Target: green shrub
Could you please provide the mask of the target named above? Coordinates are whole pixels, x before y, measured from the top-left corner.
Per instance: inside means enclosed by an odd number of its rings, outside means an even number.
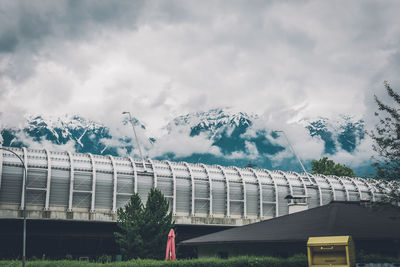
[[[367,263],[400,263],[400,258],[390,257],[391,256],[386,256],[375,254],[363,254],[356,258],[357,263],[358,262]]]
[[[286,259],[267,257],[241,257],[225,259],[210,258],[198,259],[192,259],[172,261],[161,261],[144,259],[140,259],[122,262],[95,263],[89,262],[69,261],[65,260],[57,261],[28,261],[27,267],[70,267],[114,267],[112,266],[121,267],[206,267],[210,266],[221,267],[268,267],[307,267],[307,261],[305,255],[299,255]],[[0,261],[0,266],[11,267],[20,267],[20,261]],[[109,259],[110,256],[104,255],[104,259]]]
[[[70,261],[73,260],[73,256],[71,254],[67,254],[65,258],[65,259]]]
[[[140,259],[121,262],[111,262],[103,261],[106,263],[82,262],[70,260],[52,261],[47,260],[27,261],[27,267],[115,267],[195,267],[207,267],[211,266],[216,267],[307,267],[308,265],[306,255],[301,254],[288,258],[262,257],[241,257],[225,259],[213,258],[193,259],[189,259],[173,261],[162,261],[146,259]],[[400,258],[394,258],[378,255],[363,255],[359,258],[357,258],[357,262],[377,263],[392,262],[390,263],[400,262]],[[13,260],[15,261],[0,261],[0,266],[9,267],[20,267],[22,262]],[[101,259],[109,260],[111,256],[103,255]]]
[[[111,255],[107,255],[103,254],[104,255],[99,256],[97,260],[97,262],[104,263],[108,263],[112,261],[112,257]]]

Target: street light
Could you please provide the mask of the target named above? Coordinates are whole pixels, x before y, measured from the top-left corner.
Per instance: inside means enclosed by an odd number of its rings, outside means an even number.
[[[147,170],[145,164],[145,162],[142,152],[140,144],[138,140],[134,124],[132,118],[131,113],[126,111],[122,112],[123,116],[124,115],[128,114],[129,115],[129,119],[130,123],[131,123],[135,138],[137,145],[139,150],[140,156],[141,157],[145,173]]]
[[[283,130],[276,130],[272,132],[279,133],[283,133],[283,134],[287,141],[292,152],[295,156],[297,160],[301,166],[304,172],[307,176],[309,178],[310,178],[308,173],[305,169],[300,158],[295,151],[290,142],[286,134]]]
[[[0,150],[4,150],[9,152],[15,155],[21,162],[24,169],[24,175],[23,179],[24,187],[24,199],[23,206],[24,204],[23,213],[23,249],[22,262],[22,266],[25,267],[26,255],[26,190],[27,170],[24,160],[16,153],[13,151],[9,149],[2,147],[0,143]]]

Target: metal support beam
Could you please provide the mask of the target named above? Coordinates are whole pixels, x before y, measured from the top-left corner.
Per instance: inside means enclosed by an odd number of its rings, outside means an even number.
[[[26,259],[26,226],[27,222],[26,213],[26,198],[24,198],[23,207],[23,232],[22,257],[22,267],[25,267]],[[1,147],[1,142],[0,145],[0,150],[5,150],[15,155],[22,164],[24,172],[24,173],[23,177],[26,178],[27,176],[27,170],[25,162],[17,153],[12,150],[5,148]],[[24,192],[26,192],[26,181],[23,188]],[[26,153],[23,154],[26,155]]]
[[[274,177],[270,171],[265,169],[262,170],[267,173],[273,182],[275,193],[275,217],[278,217],[279,215],[279,201],[278,190],[278,186],[276,181]]]
[[[287,182],[288,187],[289,185],[290,195],[294,195],[293,191],[293,187],[292,184],[291,184],[289,179],[283,171],[277,170],[276,172],[282,175],[285,179]]]
[[[152,165],[153,175],[154,179],[153,180],[153,187],[156,188],[157,188],[157,175],[155,170],[155,166],[154,162],[150,159],[148,159],[151,165]]]
[[[47,179],[46,192],[45,205],[44,210],[48,211],[49,209],[50,192],[51,182],[51,157],[50,153],[46,148],[45,151],[47,159]]]
[[[138,192],[137,183],[138,178],[137,177],[137,170],[136,165],[134,161],[131,157],[128,157],[129,160],[131,164],[133,171],[133,178],[134,176],[133,187],[134,193],[137,193]]]
[[[363,179],[359,179],[360,181],[364,183],[369,190],[370,194],[372,198],[372,201],[375,202],[376,200],[375,195],[374,188],[372,188],[372,186],[367,182],[365,178]]]
[[[91,207],[90,212],[94,213],[95,211],[95,205],[96,187],[96,168],[95,161],[92,154],[90,153],[88,153],[91,162],[92,168],[92,185],[91,202]]]
[[[227,177],[225,172],[222,167],[223,166],[217,165],[216,165],[218,169],[222,172],[222,174],[225,180],[226,186],[226,206],[227,204],[226,211],[226,217],[230,217],[230,187],[228,177]]]
[[[356,182],[356,180],[352,178],[348,177],[344,177],[345,179],[351,182],[352,182],[352,183],[357,190],[359,194],[359,200],[362,200],[362,194],[360,189]]]
[[[251,168],[247,168],[256,178],[258,184],[259,194],[259,218],[262,219],[263,219],[263,194],[262,185],[259,177],[257,173]]]
[[[183,162],[183,163],[187,169],[189,173],[191,181],[191,210],[190,212],[191,216],[195,216],[195,183],[192,171],[190,167],[190,165],[185,162]]]
[[[332,194],[333,200],[336,201],[336,194],[335,189],[330,179],[324,175],[320,174],[318,175],[323,178],[328,184],[330,187]]]
[[[171,171],[173,182],[173,195],[172,210],[172,214],[175,215],[176,215],[176,178],[174,170],[172,165],[168,160],[166,161],[165,161],[168,165]]]
[[[377,194],[381,194],[383,193],[382,190],[381,184],[379,183],[374,179],[368,178],[368,182],[369,180],[373,185],[373,186],[375,193],[375,198],[377,201]],[[378,189],[377,187],[378,185]]]
[[[23,150],[23,154],[24,162],[25,166],[24,166],[26,171],[24,172],[23,173],[22,191],[21,198],[21,206],[20,204],[21,209],[24,209],[26,203],[25,199],[26,195],[25,197],[26,190],[25,190],[28,176],[28,172],[27,170],[28,166],[27,159],[28,161],[27,150],[24,146],[22,149]]]
[[[70,151],[67,151],[68,157],[69,157],[70,167],[70,177],[69,194],[69,198],[68,211],[71,212],[72,210],[73,196],[74,178],[74,170],[73,157]]]
[[[242,184],[243,196],[243,217],[246,218],[247,218],[247,199],[246,184],[244,179],[240,171],[237,167],[233,167],[236,171],[241,179]]]
[[[314,176],[315,175],[309,174],[308,173],[309,177],[313,178],[313,181],[314,179],[316,185],[317,185],[319,197],[319,202],[321,207],[323,204],[323,199],[322,190],[320,185],[318,181]]]
[[[112,208],[111,213],[116,213],[117,211],[116,205],[117,199],[117,185],[118,187],[117,180],[117,170],[115,165],[115,161],[113,157],[113,156],[110,155],[108,156],[111,162],[112,167],[113,171],[113,197]]]
[[[308,196],[308,189],[303,179],[299,174],[295,172],[290,172],[293,174],[300,180],[303,186],[305,196]],[[309,179],[309,177],[306,178]]]
[[[207,168],[204,164],[200,164],[204,170],[208,179],[209,185],[209,216],[213,216],[213,201],[212,192],[213,194],[212,180],[211,176],[210,176]]]
[[[348,190],[344,183],[342,178],[337,176],[330,176],[333,177],[336,179],[337,179],[344,189],[346,194],[346,200],[349,201],[350,201],[349,191]]]

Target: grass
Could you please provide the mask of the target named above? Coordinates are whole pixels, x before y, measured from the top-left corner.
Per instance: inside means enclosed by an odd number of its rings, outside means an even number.
[[[206,267],[210,266],[221,267],[262,267],[307,267],[307,261],[305,255],[285,259],[270,257],[241,257],[225,259],[210,258],[200,259],[194,259],[171,261],[164,261],[141,259],[128,261],[104,263],[86,262],[70,260],[64,260],[54,261],[48,260],[28,261],[26,265],[28,267],[109,267],[113,266],[120,267],[184,267]],[[0,261],[0,266],[9,267],[17,267],[21,266],[21,261]]]
[[[289,258],[261,257],[240,257],[225,259],[214,258],[192,259],[186,259],[174,261],[166,261],[142,259],[128,261],[103,263],[97,262],[90,262],[71,260],[35,260],[27,261],[27,267],[112,267],[184,267],[206,267],[210,266],[217,267],[296,267],[308,267],[307,259],[305,255],[300,254]],[[369,262],[382,263],[387,262],[396,263],[400,263],[400,258],[385,257],[377,255],[361,255],[357,258],[357,262]],[[0,267],[21,267],[21,261],[13,260],[0,260]]]

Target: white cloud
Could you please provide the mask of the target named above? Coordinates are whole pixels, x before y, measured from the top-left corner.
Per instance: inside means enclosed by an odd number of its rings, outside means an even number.
[[[371,157],[376,156],[378,154],[374,151],[372,149],[373,140],[367,135],[366,138],[362,139],[360,143],[353,152],[349,152],[339,148],[337,152],[333,155],[329,155],[329,158],[338,163],[344,164],[350,167],[356,167],[364,165],[369,165],[371,162]]]
[[[182,157],[189,156],[196,153],[207,153],[212,154],[218,156],[222,155],[219,148],[213,145],[213,141],[209,139],[207,135],[203,134],[200,134],[196,136],[189,136],[189,129],[183,127],[179,127],[169,132],[169,134],[163,136],[155,142],[153,147],[150,148],[147,152],[150,157],[155,157],[164,155],[169,153],[173,153],[177,157]]]
[[[2,1],[0,5],[0,109],[0,126],[9,125],[17,127],[24,122],[24,114],[39,114],[50,115],[77,114],[103,123],[118,132],[117,136],[132,136],[131,130],[121,124],[123,110],[129,111],[140,120],[146,122],[149,137],[162,137],[154,148],[150,147],[143,134],[138,134],[142,144],[154,155],[175,149],[179,155],[187,155],[189,150],[219,152],[201,137],[189,138],[182,135],[166,138],[162,127],[174,117],[190,112],[228,105],[242,111],[265,115],[258,128],[279,129],[285,130],[296,151],[306,160],[321,155],[323,146],[320,140],[309,137],[306,130],[294,122],[305,117],[334,116],[340,113],[362,117],[369,121],[376,107],[371,96],[375,93],[383,97],[382,80],[390,80],[394,88],[400,88],[399,72],[400,68],[400,1],[299,1],[295,2],[279,1],[249,2],[243,1],[204,1],[172,1],[112,1],[105,3],[90,1],[81,1],[69,6],[68,1],[43,1],[32,3],[28,1]],[[286,148],[285,140],[274,140]],[[342,158],[347,158],[345,151],[338,151]],[[275,158],[285,157],[287,149]],[[185,143],[184,147],[177,145],[177,141]]]
[[[365,114],[372,88],[376,88],[376,82],[391,78],[384,75],[385,71],[392,76],[392,70],[400,67],[399,63],[390,58],[399,51],[399,16],[393,16],[399,8],[398,2],[354,2],[350,4],[339,1],[329,2],[314,1],[290,2],[271,1],[260,4],[239,2],[229,4],[209,2],[194,3],[170,1],[166,3],[150,1],[143,5],[139,1],[137,6],[120,2],[112,2],[113,10],[106,4],[84,1],[75,7],[62,2],[58,5],[47,2],[32,6],[27,2],[20,3],[24,8],[10,3],[1,5],[1,10],[16,19],[4,21],[1,31],[15,33],[17,44],[2,57],[0,68],[3,98],[1,107],[7,102],[28,113],[77,113],[102,121],[119,119],[121,109],[129,109],[141,119],[148,122],[150,130],[157,134],[166,121],[178,115],[195,110],[204,110],[217,106],[233,106],[245,111],[263,112],[278,103],[286,109],[305,102],[301,115]],[[80,12],[83,5],[87,13]],[[12,112],[2,107],[2,112]],[[368,27],[377,31],[366,31]]]
[[[32,137],[28,136],[25,132],[21,131],[17,131],[19,132],[16,132],[16,136],[17,140],[21,142],[27,146],[28,147],[34,149],[47,149],[50,151],[54,151],[61,152],[70,151],[74,152],[75,150],[75,142],[71,140],[69,141],[65,144],[54,144],[53,142],[46,140],[43,138],[39,141],[34,140]]]

